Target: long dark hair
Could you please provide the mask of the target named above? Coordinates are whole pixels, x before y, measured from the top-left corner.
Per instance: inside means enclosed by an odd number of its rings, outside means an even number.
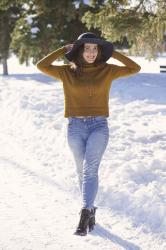
[[[71,68],[73,71],[76,77],[77,76],[81,76],[83,72],[83,66],[85,65],[85,61],[83,57],[84,45],[85,44],[82,44],[75,53],[73,59],[73,61],[69,64],[71,64]],[[94,66],[98,66],[100,64],[104,62],[103,51],[101,46],[100,45],[96,45],[98,46],[98,53],[96,58],[94,62]]]

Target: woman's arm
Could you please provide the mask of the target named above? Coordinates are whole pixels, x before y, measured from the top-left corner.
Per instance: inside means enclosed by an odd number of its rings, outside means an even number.
[[[67,50],[66,46],[64,46],[49,54],[39,61],[36,65],[39,70],[48,75],[56,78],[60,80],[62,79],[62,73],[64,66],[65,65],[52,65],[53,62],[57,59],[64,55]]]
[[[140,71],[141,67],[136,63],[132,60],[127,57],[116,51],[114,51],[112,55],[113,58],[123,63],[126,66],[122,66],[112,65],[113,72],[111,73],[113,73],[113,77],[114,79],[117,78],[130,75],[137,73]]]

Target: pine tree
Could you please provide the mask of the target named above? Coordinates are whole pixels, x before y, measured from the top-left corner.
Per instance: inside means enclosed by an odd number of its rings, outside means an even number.
[[[81,18],[86,11],[90,8],[89,6],[84,4],[83,1],[79,1],[71,0],[73,1],[60,0],[62,1],[56,0],[55,1],[49,0],[32,0],[24,4],[24,11],[22,16],[17,22],[14,30],[12,36],[12,40],[11,47],[14,52],[19,58],[20,63],[27,62],[31,58],[33,58],[33,63],[35,63],[41,58],[45,55],[59,47],[65,44],[72,42],[79,34],[87,29],[83,23],[81,22]]]
[[[11,39],[11,34],[14,28],[16,22],[20,16],[20,10],[21,12],[20,6],[17,0],[17,3],[14,1],[4,0],[0,2],[0,60],[3,65],[3,75],[8,75],[7,58],[8,60],[9,54],[9,50]]]
[[[130,47],[130,53],[138,55],[142,55],[151,58],[156,56],[159,51],[162,52],[162,46],[164,39],[164,34],[166,30],[166,1],[164,0],[148,1],[150,0],[139,0],[135,6],[130,6],[131,2],[128,0],[108,0],[98,6],[98,10],[94,12],[90,11],[86,12],[82,19],[88,28],[94,27],[100,30],[103,37],[113,42],[122,41],[126,38],[129,43]],[[96,1],[91,0],[92,7],[96,5]]]
[[[84,4],[84,0],[72,0],[68,1],[64,0],[30,0],[32,1],[24,0],[4,0],[0,2],[0,59],[4,66],[4,74],[7,74],[7,59],[12,52],[19,58],[19,62],[28,64],[31,57],[35,63],[46,54],[62,45],[73,42],[81,33],[87,30],[86,26],[80,21],[85,12],[91,8],[89,5]]]

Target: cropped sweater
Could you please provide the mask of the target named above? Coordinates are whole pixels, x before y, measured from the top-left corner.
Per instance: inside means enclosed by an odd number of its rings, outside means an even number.
[[[62,56],[66,53],[66,47],[62,47],[48,55],[42,59],[37,63],[37,68],[46,74],[54,78],[59,79],[63,83],[63,87],[65,100],[65,110],[64,115],[65,117],[84,116],[98,116],[102,115],[109,116],[109,93],[111,85],[113,80],[118,78],[131,75],[136,73],[140,71],[140,66],[133,61],[127,57],[116,51],[114,51],[112,57],[122,62],[126,66],[118,66],[113,64],[103,63],[96,66],[92,63],[93,64],[85,64],[83,68],[83,74],[76,77],[73,70],[69,64],[57,65],[52,64],[54,61]]]

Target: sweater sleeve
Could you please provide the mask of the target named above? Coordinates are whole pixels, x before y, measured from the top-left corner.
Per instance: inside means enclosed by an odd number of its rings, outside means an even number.
[[[56,78],[57,79],[62,80],[62,76],[64,68],[65,65],[52,65],[53,62],[57,59],[64,55],[66,51],[66,48],[64,47],[62,47],[49,54],[39,61],[36,65],[39,70],[48,75]]]
[[[125,66],[112,65],[111,63],[112,73],[112,75],[113,79],[117,79],[116,78],[128,76],[139,72],[141,68],[139,65],[129,58],[116,51],[114,51],[112,56],[115,60],[116,59],[124,64]]]

